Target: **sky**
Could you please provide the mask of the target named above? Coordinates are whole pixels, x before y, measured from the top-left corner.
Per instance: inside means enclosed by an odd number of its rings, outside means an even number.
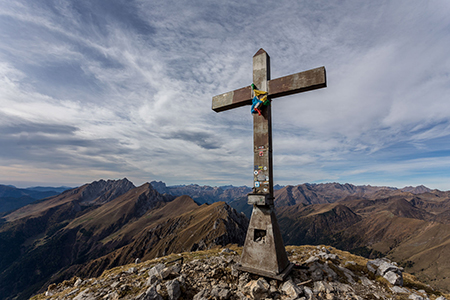
[[[322,66],[326,67],[328,87],[321,89],[275,99],[272,103],[274,174],[274,183],[279,185],[332,182],[397,187],[422,185],[450,191],[450,0],[424,1],[332,1],[318,0],[298,1],[134,0],[0,0],[0,183],[23,187],[40,185],[51,186],[78,186],[95,180],[128,178],[136,185],[155,180],[171,185],[183,184],[252,186],[253,177],[252,117],[248,106],[219,113],[210,110],[213,96],[250,85],[252,80],[252,57],[262,47],[271,57],[271,77],[276,78]]]

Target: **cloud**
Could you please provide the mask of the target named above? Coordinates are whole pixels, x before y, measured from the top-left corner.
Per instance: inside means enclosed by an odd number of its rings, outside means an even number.
[[[252,118],[247,107],[217,114],[211,111],[211,96],[249,85],[252,79],[252,55],[262,46],[271,56],[272,79],[323,65],[327,68],[328,88],[277,99],[273,103],[275,179],[281,184],[329,180],[344,181],[356,179],[352,174],[363,172],[368,183],[379,182],[391,177],[389,168],[375,170],[376,166],[412,162],[415,157],[429,157],[448,148],[450,106],[447,101],[450,60],[446,52],[450,45],[448,13],[450,8],[445,0],[431,4],[418,1],[382,3],[307,1],[252,1],[242,2],[192,1],[182,5],[177,1],[30,1],[22,0],[3,4],[0,19],[0,131],[1,135],[0,166],[18,174],[21,167],[30,169],[29,176],[23,173],[23,181],[34,181],[40,168],[58,183],[81,184],[98,178],[99,174],[112,177],[128,177],[137,184],[155,179],[172,184],[194,182],[209,184],[252,184]]]

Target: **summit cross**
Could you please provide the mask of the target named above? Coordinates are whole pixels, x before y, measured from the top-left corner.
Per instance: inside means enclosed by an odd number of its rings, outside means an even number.
[[[241,258],[241,270],[281,280],[285,278],[293,266],[288,260],[277,221],[275,215],[273,205],[273,171],[272,148],[271,103],[271,99],[327,87],[325,66],[270,80],[270,56],[261,48],[253,57],[253,84],[242,88],[212,97],[212,108],[216,113],[247,105],[260,105],[258,109],[252,110],[253,114],[253,147],[254,153],[253,192],[248,195],[248,203],[253,205],[253,210]]]

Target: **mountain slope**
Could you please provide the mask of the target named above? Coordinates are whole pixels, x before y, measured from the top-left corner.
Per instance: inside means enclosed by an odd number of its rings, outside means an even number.
[[[6,222],[0,226],[0,296],[5,297],[11,293],[21,291],[24,287],[38,283],[46,278],[59,268],[71,263],[77,250],[70,247],[75,237],[74,231],[60,232],[72,219],[96,208],[88,202],[97,199],[106,200],[115,195],[119,195],[134,187],[127,179],[115,181],[106,181],[102,180],[73,189],[56,196],[23,207],[5,216]],[[32,272],[28,272],[31,268]]]
[[[40,202],[31,204],[21,208],[3,217],[8,223],[18,219],[33,217],[37,217],[44,214],[50,209],[61,206],[68,203],[76,203],[80,205],[86,206],[105,203],[126,192],[135,187],[131,182],[125,178],[121,180],[101,180],[90,183],[77,188],[66,191],[57,196],[50,198]]]
[[[138,258],[145,260],[174,253],[189,251],[205,250],[217,245],[237,244],[242,245],[244,241],[248,224],[246,217],[238,213],[225,203],[220,202],[209,205],[198,206],[192,199],[186,196],[181,196],[161,207],[150,212],[132,226],[126,226],[107,242],[112,244],[117,243],[123,238],[129,236],[129,232],[135,231],[137,226],[141,228],[139,232],[134,235],[132,240],[126,245],[115,250],[84,265],[77,265],[73,266],[59,276],[51,279],[59,281],[63,278],[67,278],[74,275],[81,276],[98,276],[106,269],[131,262]]]
[[[120,181],[103,181],[95,182],[21,209],[6,216],[7,222],[0,227],[0,294],[3,299],[17,294],[19,299],[25,299],[34,291],[52,277],[56,280],[62,280],[72,276],[74,271],[86,272],[85,264],[96,264],[95,271],[100,272],[107,268],[127,262],[135,255],[149,257],[193,249],[202,249],[229,243],[243,243],[248,222],[244,215],[238,214],[223,202],[200,206],[187,196],[179,197],[174,200],[173,196],[160,194],[148,183],[136,188],[126,179]]]
[[[277,208],[280,226],[285,243],[294,245],[327,243],[340,249],[347,250],[366,255],[386,255],[403,263],[407,270],[414,273],[422,280],[444,290],[449,290],[450,282],[450,262],[448,254],[450,250],[450,227],[447,210],[440,213],[438,207],[445,209],[447,200],[438,201],[434,196],[432,200],[426,200],[431,196],[427,193],[423,198],[419,195],[414,196],[411,202],[400,196],[370,200],[358,198],[344,200],[329,204],[323,204],[283,206]]]
[[[338,204],[315,205],[305,206],[302,204],[296,204],[298,205],[278,208],[278,221],[282,231],[284,242],[288,245],[317,244],[336,244],[333,241],[333,235],[360,221],[363,219],[346,206]]]

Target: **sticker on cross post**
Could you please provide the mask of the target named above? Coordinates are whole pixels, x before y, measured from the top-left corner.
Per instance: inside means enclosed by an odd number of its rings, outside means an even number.
[[[263,157],[264,156],[264,152],[262,151],[260,151],[259,154],[260,157]]]
[[[255,182],[255,187],[258,188],[260,187],[260,182],[258,181]]]

